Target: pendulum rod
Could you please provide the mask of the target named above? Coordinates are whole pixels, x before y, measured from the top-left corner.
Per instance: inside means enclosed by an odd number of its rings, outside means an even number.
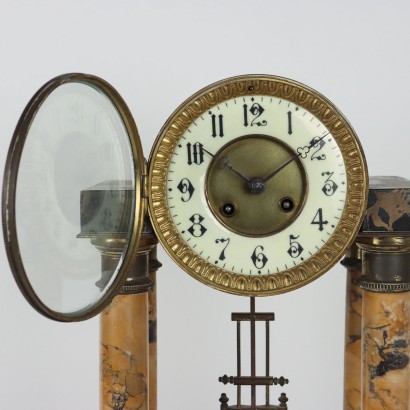
[[[241,330],[240,321],[237,321],[237,373],[238,377],[241,377]],[[237,385],[237,407],[241,406],[241,385]]]
[[[237,401],[236,405],[228,405],[229,399],[225,393],[220,396],[221,410],[270,410],[287,409],[287,403],[288,399],[285,393],[282,393],[279,399],[280,405],[270,405],[270,386],[278,384],[282,386],[290,382],[282,376],[278,378],[270,376],[270,321],[274,321],[275,317],[274,313],[256,312],[255,305],[255,297],[250,297],[250,311],[245,313],[232,313],[232,321],[237,321],[237,338],[236,342],[237,346],[237,376],[232,376],[224,375],[219,377],[219,381],[224,384],[232,384],[236,385],[237,391]],[[256,376],[256,322],[265,322],[265,362],[265,376]],[[243,376],[241,362],[241,321],[246,321],[250,323],[250,374]],[[251,394],[251,401],[250,405],[242,405],[241,390],[242,386],[249,386]],[[257,406],[257,386],[264,386],[266,391],[265,394],[265,404]]]
[[[269,364],[270,360],[270,347],[269,349],[270,343],[270,332],[269,321],[265,321],[266,331],[266,377],[269,377],[270,368]],[[267,384],[265,388],[266,390],[266,406],[269,406],[270,402],[270,398],[269,387]]]
[[[255,297],[250,297],[250,306],[251,318],[250,322],[251,332],[251,378],[254,379],[256,375],[256,354],[255,341],[256,337],[255,333]],[[251,406],[256,409],[256,385],[252,383],[251,388]]]

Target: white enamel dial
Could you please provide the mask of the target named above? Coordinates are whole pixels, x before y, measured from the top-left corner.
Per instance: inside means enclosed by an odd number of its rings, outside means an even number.
[[[367,199],[367,171],[364,156],[354,131],[336,107],[317,92],[299,83],[278,77],[253,75],[231,78],[209,86],[195,94],[179,107],[163,127],[154,146],[150,161],[150,210],[154,227],[160,240],[171,257],[188,273],[205,284],[230,293],[250,296],[269,295],[288,291],[307,284],[328,270],[344,253],[359,230]]]
[[[182,238],[195,252],[210,263],[233,272],[249,275],[261,275],[281,272],[299,264],[314,255],[325,243],[337,226],[342,214],[346,197],[346,175],[343,158],[335,140],[323,123],[306,110],[286,100],[269,96],[256,95],[249,97],[241,97],[228,100],[213,107],[195,120],[182,135],[174,150],[168,170],[167,198],[172,219]],[[290,225],[276,233],[255,237],[231,230],[218,220],[208,204],[206,189],[206,176],[213,158],[210,154],[217,154],[228,144],[234,144],[236,139],[257,139],[261,133],[266,138],[271,137],[288,145],[301,162],[306,173],[307,187],[302,208],[298,216]],[[248,163],[227,163],[240,173],[251,174],[253,165],[260,158],[250,155]],[[264,177],[292,158],[287,152],[280,163],[265,164],[266,172],[258,177]],[[259,195],[248,193],[249,206],[255,206],[254,212],[258,213],[258,200],[269,193],[264,192]],[[274,186],[281,172],[285,172],[285,167],[265,183]],[[234,175],[246,191],[248,181]],[[259,214],[258,218],[262,223],[267,214]],[[221,173],[233,173],[226,167]],[[272,209],[279,206],[272,200]]]

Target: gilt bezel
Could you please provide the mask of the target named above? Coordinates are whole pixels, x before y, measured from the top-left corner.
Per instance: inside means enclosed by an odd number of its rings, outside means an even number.
[[[160,131],[152,150],[149,163],[149,210],[154,228],[159,239],[167,252],[181,268],[201,282],[219,290],[233,294],[247,296],[264,296],[282,293],[296,289],[313,281],[331,268],[343,255],[354,239],[360,227],[367,204],[368,186],[367,166],[362,148],[355,132],[346,119],[332,103],[319,93],[301,83],[281,77],[264,75],[246,75],[226,79],[210,85],[201,90],[185,101],[171,116]],[[327,242],[314,255],[297,266],[278,273],[254,276],[235,273],[218,267],[206,261],[193,251],[181,237],[174,224],[167,205],[166,185],[168,168],[175,148],[182,135],[196,118],[214,106],[232,98],[252,95],[266,95],[284,99],[302,107],[320,120],[330,132],[340,149],[345,164],[347,183],[346,203],[339,223]]]

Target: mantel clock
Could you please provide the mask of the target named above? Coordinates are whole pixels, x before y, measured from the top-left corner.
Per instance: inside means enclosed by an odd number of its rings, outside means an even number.
[[[47,317],[61,321],[84,320],[102,311],[103,332],[117,320],[124,320],[124,333],[133,327],[121,301],[150,292],[150,300],[145,299],[139,309],[155,304],[153,272],[160,266],[155,255],[155,247],[158,240],[178,266],[199,281],[218,290],[251,298],[251,312],[232,314],[235,322],[251,322],[251,347],[255,345],[255,321],[273,321],[273,314],[255,312],[255,297],[274,295],[296,289],[313,281],[332,267],[346,252],[360,228],[367,204],[368,180],[365,158],[354,130],[336,107],[321,94],[296,81],[268,75],[249,75],[229,78],[202,89],[180,105],[163,126],[154,144],[147,165],[144,158],[136,126],[126,104],[112,86],[94,75],[68,74],[52,79],[36,93],[26,108],[17,126],[8,154],[3,187],[2,215],[6,248],[11,268],[21,291],[34,308]],[[287,379],[266,375],[257,377],[252,359],[250,375],[242,376],[240,365],[240,348],[238,344],[238,376],[221,376],[221,382],[238,385],[238,403],[229,407],[226,394],[220,400],[222,409],[256,408],[255,385],[264,385],[267,389],[266,409],[287,408],[287,397],[282,393],[279,406],[269,404],[269,385],[287,383]],[[111,376],[109,343],[102,342],[103,381],[102,408],[141,408],[139,392]],[[251,406],[241,405],[240,386],[252,386]],[[153,410],[155,406],[152,398],[149,407]],[[143,315],[141,323],[149,321]]]

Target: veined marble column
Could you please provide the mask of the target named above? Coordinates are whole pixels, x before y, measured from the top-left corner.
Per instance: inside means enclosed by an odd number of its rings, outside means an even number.
[[[346,286],[346,302],[345,325],[345,344],[344,367],[344,397],[343,410],[361,410],[361,347],[362,325],[362,289],[354,282],[361,277],[361,253],[356,244],[353,244],[342,263],[347,269]]]
[[[100,316],[100,378],[100,410],[150,410],[149,318],[149,303],[148,292],[152,285],[149,275],[149,256],[158,242],[146,223],[138,247],[138,251],[136,259],[123,286],[119,295],[115,297],[111,304]],[[102,252],[103,271],[109,270],[111,262],[117,255],[113,253]]]
[[[345,386],[344,410],[410,410],[410,249],[410,180],[398,177],[370,177],[368,204],[361,229],[356,239],[356,245],[360,248],[361,268],[361,276],[353,280],[353,286],[348,281],[347,296],[348,303],[346,325]],[[361,337],[361,384],[358,389],[358,343],[354,346],[354,339]],[[360,297],[356,299],[354,292],[360,287],[362,311],[361,329],[357,330],[357,319],[360,314]],[[348,275],[357,276],[353,271],[354,263],[348,257]]]
[[[157,257],[157,248],[155,245],[149,253],[149,277],[152,283],[148,293],[149,315],[149,381],[150,388],[149,392],[149,410],[157,410],[157,301],[156,278],[156,271],[162,266]]]
[[[410,326],[409,322],[410,314],[410,292],[398,293],[378,293],[365,291],[363,301],[363,410],[410,410]]]
[[[148,410],[149,381],[148,358],[148,296],[145,292],[140,294],[130,295],[117,295],[111,304],[101,315],[100,337],[101,377],[100,401],[102,410],[122,409],[127,410]]]
[[[359,245],[363,250],[363,277],[358,281],[363,290],[362,347],[362,410],[410,410],[410,242],[403,238],[396,238],[392,237],[380,240],[368,239],[367,243]]]

